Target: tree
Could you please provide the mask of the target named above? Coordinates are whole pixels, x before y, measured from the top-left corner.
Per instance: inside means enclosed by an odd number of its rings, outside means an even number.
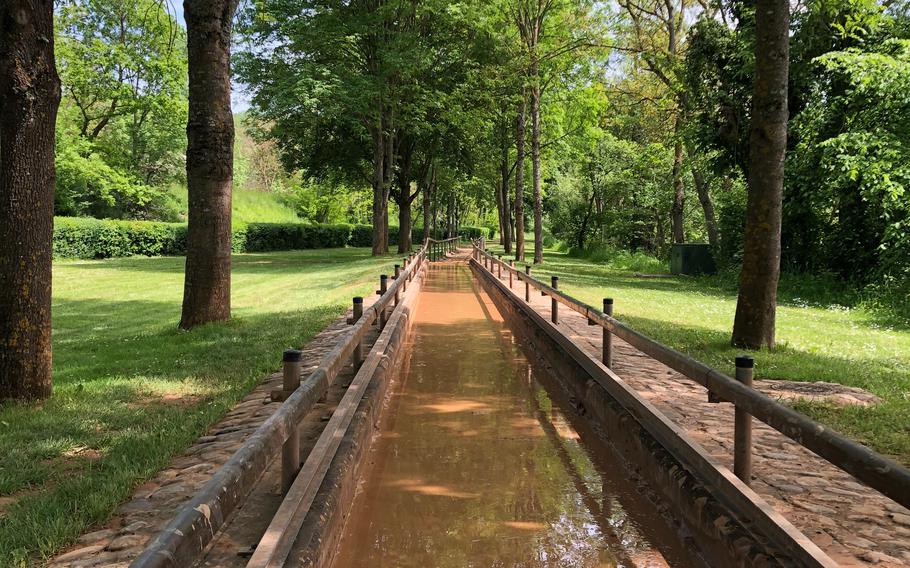
[[[180,328],[187,329],[210,322],[230,319],[231,249],[232,244],[231,221],[231,197],[233,174],[234,123],[231,107],[230,58],[232,20],[239,0],[185,0],[184,7],[187,26],[189,65],[189,114],[187,128],[188,229],[184,295]]]
[[[169,183],[184,181],[186,144],[187,80],[185,32],[159,0],[68,0],[59,7],[56,22],[56,57],[64,89],[57,124],[57,173],[56,214],[61,215],[178,220],[178,213],[170,202]]]
[[[785,0],[757,0],[755,12],[756,39],[755,48],[755,71],[750,142],[749,185],[745,232],[743,262],[732,339],[733,346],[755,349],[774,346],[777,287],[780,269],[782,202],[788,119],[789,23],[789,2]]]
[[[51,0],[10,0],[0,5],[0,110],[0,399],[42,399],[51,395],[51,271],[54,191],[55,181],[54,155],[56,114],[60,99],[60,84],[54,59],[53,4]]]

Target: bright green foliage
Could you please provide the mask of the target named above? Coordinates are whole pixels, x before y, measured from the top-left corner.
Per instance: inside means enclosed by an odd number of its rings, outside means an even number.
[[[373,291],[379,273],[389,273],[392,261],[371,259],[367,249],[338,249],[306,252],[237,255],[232,260],[232,320],[185,331],[176,329],[183,286],[183,259],[176,257],[119,259],[102,261],[57,262],[54,269],[54,397],[38,405],[5,403],[0,408],[0,493],[11,500],[0,517],[0,566],[17,566],[16,560],[30,556],[36,561],[59,550],[83,533],[106,521],[119,503],[201,435],[256,384],[279,368],[282,349],[302,345],[350,306],[350,297]]]
[[[57,212],[61,214],[140,218],[174,218],[164,184],[183,178],[187,105],[187,77],[185,31],[166,10],[166,4],[153,0],[72,0],[64,4],[57,13],[55,50],[63,87],[63,97],[57,131],[57,167],[63,174],[58,181]]]
[[[890,278],[907,279],[910,274],[910,126],[910,40],[890,40],[867,51],[858,49],[829,53],[816,60],[825,73],[816,88],[816,95],[794,125],[801,139],[790,161],[802,183],[814,182],[815,192],[806,196],[816,214],[824,212],[825,202],[836,204],[834,212],[838,222],[819,235],[822,240],[838,242],[829,255],[844,254],[842,272],[848,275],[877,265],[880,274]]]
[[[645,250],[654,254],[660,252],[665,235],[660,233],[660,219],[668,214],[672,195],[670,155],[665,146],[655,143],[645,144],[617,138],[610,134],[597,141],[592,152],[580,157],[576,168],[563,178],[557,178],[548,201],[548,210],[553,234],[575,248],[581,249],[592,243],[629,250]]]

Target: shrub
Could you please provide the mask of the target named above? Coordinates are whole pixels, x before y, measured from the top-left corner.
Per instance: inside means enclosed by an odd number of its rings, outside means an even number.
[[[65,218],[57,217],[55,221],[53,241],[54,255],[59,257],[82,258],[104,258],[121,256],[142,255],[150,256],[184,254],[186,247],[186,226],[181,224],[139,221],[100,220],[88,218]]]

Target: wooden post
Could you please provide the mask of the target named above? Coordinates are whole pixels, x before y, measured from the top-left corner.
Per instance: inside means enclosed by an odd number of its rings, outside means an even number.
[[[751,485],[752,461],[752,416],[737,406],[735,410],[734,453],[734,474],[738,477],[747,485]],[[754,358],[748,356],[742,355],[736,357],[736,363],[735,379],[751,389],[753,383]]]
[[[397,281],[399,280],[401,273],[401,267],[397,263],[394,267],[394,280]],[[397,308],[400,300],[400,293],[401,287],[397,287],[395,292],[394,299],[394,304]]]
[[[409,265],[413,264],[414,260],[414,256],[415,255],[411,254],[408,257],[409,261]],[[408,282],[412,280],[414,275],[414,271],[413,270],[409,273],[408,280]]]
[[[387,292],[387,283],[388,279],[387,275],[383,274],[384,275],[380,275],[380,287],[377,291],[377,295],[382,296]],[[386,319],[386,314],[384,308],[379,311],[379,326],[381,330],[385,327]]]
[[[508,262],[509,266],[509,284],[510,290],[513,286],[513,273],[514,261],[510,258]]]
[[[525,280],[525,301],[528,302],[530,301],[530,285],[528,280]],[[530,278],[531,272],[531,265],[526,263],[525,271],[526,275]]]
[[[602,344],[602,359],[605,366],[612,369],[612,335],[606,327],[603,327]],[[613,298],[603,298],[603,313],[612,317],[613,313]]]
[[[281,476],[283,492],[288,492],[300,467],[300,442],[298,424],[293,424],[287,438],[282,447],[282,465]],[[295,349],[290,349],[283,352],[283,390],[289,394],[300,386],[300,378],[302,362],[302,352]]]
[[[554,295],[551,299],[551,319],[554,324],[558,324],[558,303]],[[556,276],[551,276],[551,285],[553,289],[558,289],[558,282],[559,278]]]
[[[498,255],[497,269],[498,275],[497,277],[500,279],[502,278],[502,255]]]
[[[350,322],[353,326],[363,315],[363,297],[354,297],[353,300],[352,317]],[[356,371],[362,364],[364,359],[363,352],[363,344],[361,340],[355,347],[352,356],[352,364]]]

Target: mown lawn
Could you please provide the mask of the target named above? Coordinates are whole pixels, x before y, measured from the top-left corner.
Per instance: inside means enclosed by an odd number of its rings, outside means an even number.
[[[756,378],[824,381],[860,387],[881,397],[882,403],[870,408],[839,408],[827,405],[800,403],[798,409],[861,442],[910,465],[910,327],[885,313],[873,313],[854,306],[856,294],[847,287],[834,284],[829,280],[785,275],[781,282],[777,315],[777,338],[779,345],[775,350],[752,353],[756,360]],[[634,328],[701,361],[732,374],[734,357],[739,351],[729,346],[736,301],[735,280],[728,277],[681,277],[654,279],[636,278],[631,270],[614,268],[609,261],[595,262],[570,257],[560,252],[547,250],[542,264],[531,271],[548,282],[549,275],[558,275],[561,290],[598,308],[605,296],[615,298],[614,315]]]
[[[178,330],[183,280],[183,258],[134,258],[100,261],[64,261],[54,264],[54,397],[41,404],[0,406],[0,566],[15,566],[53,554],[92,526],[103,522],[137,485],[165,466],[171,457],[186,447],[267,374],[279,368],[282,349],[304,344],[350,305],[351,297],[368,293],[377,286],[379,273],[388,271],[395,258],[371,259],[368,248],[235,255],[233,267],[233,320],[186,332]]]

